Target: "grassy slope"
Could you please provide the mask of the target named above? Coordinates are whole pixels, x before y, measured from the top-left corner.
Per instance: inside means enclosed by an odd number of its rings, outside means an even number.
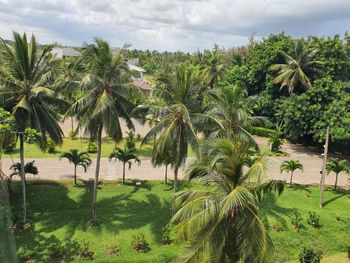
[[[24,149],[25,147],[25,158],[58,158],[62,152],[67,151],[70,149],[77,149],[80,151],[86,151],[89,140],[88,138],[84,138],[72,140],[69,138],[64,138],[63,144],[56,147],[56,153],[50,153],[44,152],[40,149],[38,145],[34,144],[25,144]],[[110,153],[113,151],[116,144],[112,139],[108,138],[104,138],[102,148],[102,157],[109,157]],[[152,144],[144,144],[140,149],[141,142],[137,140],[136,144],[137,152],[140,157],[150,157],[152,150]],[[19,144],[16,148],[11,154],[4,153],[1,157],[5,158],[15,157],[19,157]],[[189,151],[188,156],[195,156],[194,151],[189,146]],[[117,144],[118,147],[123,147],[124,141]],[[90,154],[91,159],[92,158],[96,157],[96,154]]]
[[[34,213],[35,223],[34,231],[27,231],[17,234],[18,247],[26,245],[37,252],[37,260],[44,261],[48,244],[54,243],[59,239],[83,239],[89,241],[97,262],[147,262],[168,262],[165,260],[175,258],[181,251],[181,247],[178,243],[167,246],[160,246],[161,228],[168,222],[170,215],[171,187],[151,181],[141,188],[136,188],[132,186],[101,186],[98,195],[98,215],[104,224],[97,230],[92,230],[85,227],[90,214],[91,192],[90,188],[47,186],[28,186],[30,213]],[[327,253],[327,256],[334,256],[344,251],[345,244],[350,244],[350,220],[350,214],[349,210],[350,200],[348,191],[335,193],[330,190],[325,193],[326,206],[321,210],[318,206],[318,189],[314,187],[301,187],[296,189],[287,188],[281,197],[270,196],[263,202],[262,216],[268,223],[282,222],[288,230],[277,232],[270,230],[276,249],[275,257],[273,262],[285,262],[289,260],[295,260],[299,251],[303,245],[312,245],[317,246]],[[130,244],[132,235],[140,231],[144,232],[151,246],[151,251],[145,254],[139,254],[133,251]],[[291,227],[289,215],[296,209],[303,214],[305,228],[298,233]],[[115,233],[121,248],[121,255],[117,257],[106,256],[105,247]],[[315,211],[320,214],[323,227],[319,229],[314,229],[308,226],[306,222],[308,211]],[[19,195],[15,195],[13,202],[13,211],[19,211]],[[336,215],[340,216],[341,222],[335,219]]]

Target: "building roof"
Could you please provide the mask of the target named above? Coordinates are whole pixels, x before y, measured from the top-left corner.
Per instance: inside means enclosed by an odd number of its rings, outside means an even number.
[[[73,48],[69,47],[62,48],[58,47],[54,48],[51,51],[52,54],[57,56],[58,58],[69,57],[76,57],[81,56],[81,53]]]
[[[129,63],[128,64],[129,70],[134,71],[145,73],[147,71],[142,68],[134,65],[133,65]]]
[[[152,90],[151,83],[149,81],[145,80],[137,79],[138,80],[133,80],[133,84],[143,90],[148,91]]]

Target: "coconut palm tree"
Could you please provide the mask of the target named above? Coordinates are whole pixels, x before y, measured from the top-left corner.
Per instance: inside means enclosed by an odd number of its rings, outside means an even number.
[[[206,189],[191,189],[176,193],[176,212],[170,221],[178,226],[178,238],[189,241],[188,249],[181,257],[181,262],[265,262],[272,254],[273,244],[263,223],[258,216],[259,210],[259,202],[264,197],[264,193],[271,191],[282,193],[284,186],[283,181],[268,181],[264,179],[266,164],[266,157],[262,157],[255,160],[250,168],[245,165],[248,150],[251,145],[246,137],[229,135],[224,137],[218,137],[208,140],[203,149],[201,158],[188,168],[186,175],[207,185]]]
[[[330,158],[326,166],[326,167],[328,174],[332,172],[334,172],[336,176],[335,181],[334,189],[336,190],[337,188],[338,176],[340,173],[344,172],[348,174],[350,173],[350,169],[348,161],[344,159],[345,160],[340,160],[336,158]]]
[[[151,160],[154,167],[163,165],[165,166],[164,183],[167,184],[168,178],[168,169],[169,165],[172,165],[174,161],[174,155],[173,157],[174,151],[173,147],[169,147],[169,149],[163,153],[161,155],[159,151],[157,151],[158,147],[154,147],[153,150],[152,154],[152,158]]]
[[[226,72],[225,67],[224,59],[223,57],[223,53],[218,50],[218,48],[217,48],[212,51],[207,51],[202,58],[202,61],[200,65],[200,74],[204,84],[208,86],[211,90],[212,89],[217,85],[220,80],[222,80]]]
[[[283,162],[280,167],[280,171],[281,173],[285,171],[285,172],[289,173],[289,172],[291,173],[290,178],[290,187],[292,184],[293,174],[296,170],[300,169],[299,170],[303,171],[303,165],[297,160],[287,160]]]
[[[104,130],[107,135],[111,137],[116,141],[122,140],[122,132],[119,117],[125,119],[129,127],[133,129],[133,125],[128,113],[132,111],[134,105],[124,96],[127,83],[130,83],[130,73],[124,55],[124,48],[118,50],[116,54],[113,54],[109,44],[105,41],[96,38],[93,44],[85,45],[82,51],[81,63],[85,66],[83,75],[84,75],[80,83],[84,95],[68,109],[66,116],[75,116],[78,121],[78,127],[84,127],[90,134],[92,138],[97,138],[98,148],[93,192],[92,213],[92,222],[96,222],[96,209],[97,187],[99,178],[101,154],[102,142],[102,131]]]
[[[33,35],[28,43],[26,34],[21,35],[15,32],[13,33],[14,41],[12,45],[8,44],[2,39],[0,39],[0,84],[1,82],[0,94],[6,98],[1,106],[12,113],[15,119],[16,131],[19,138],[20,145],[21,181],[22,185],[23,205],[23,221],[26,221],[26,195],[24,163],[24,148],[25,132],[26,128],[31,128],[40,132],[39,142],[43,148],[46,143],[46,139],[48,135],[56,144],[62,143],[62,139],[63,133],[58,123],[60,117],[53,107],[62,107],[66,105],[64,101],[56,97],[53,90],[49,87],[47,77],[50,72],[49,60],[50,54],[49,55],[50,48],[46,47],[39,48],[34,36]]]
[[[114,152],[110,154],[109,158],[110,160],[114,158],[122,162],[123,166],[123,184],[125,184],[125,166],[127,162],[129,166],[129,169],[131,169],[131,160],[135,160],[139,165],[141,163],[140,159],[136,156],[135,152],[135,148],[130,148],[126,146],[123,149],[116,147]]]
[[[254,116],[252,109],[253,106],[256,102],[256,97],[252,96],[248,96],[246,89],[236,85],[234,86],[230,85],[228,86],[221,87],[212,92],[208,92],[208,98],[209,104],[207,114],[213,117],[218,122],[212,122],[214,125],[211,130],[218,134],[226,133],[237,134],[244,134],[254,142],[252,135],[247,130],[253,126],[264,122],[264,118],[259,116]],[[220,122],[220,126],[216,124]]]
[[[67,152],[65,152],[59,157],[60,161],[63,157],[64,158],[68,159],[69,163],[72,163],[74,166],[74,184],[77,184],[76,176],[77,170],[77,166],[82,166],[84,170],[85,173],[92,162],[90,158],[89,159],[89,154],[86,152],[80,152],[76,149],[72,149]]]
[[[152,128],[143,139],[143,143],[150,139],[158,135],[154,145],[154,155],[164,155],[170,149],[174,149],[174,160],[173,164],[174,168],[174,192],[177,192],[178,178],[178,170],[184,162],[187,156],[188,146],[190,142],[195,149],[198,145],[197,133],[193,124],[206,117],[202,114],[198,113],[200,101],[202,98],[199,91],[198,82],[196,81],[193,69],[184,64],[177,64],[174,75],[161,75],[157,80],[158,84],[154,93],[157,97],[161,98],[167,103],[168,107],[162,107],[150,106],[150,110],[154,117],[160,117],[160,121]]]
[[[36,175],[39,173],[38,167],[35,165],[35,161],[33,159],[33,161],[26,163],[24,169],[25,174],[29,174]],[[20,175],[21,169],[21,163],[19,162],[12,164],[10,167],[11,172],[10,177],[11,178],[16,175]]]
[[[300,85],[306,87],[311,86],[311,82],[308,76],[311,72],[317,71],[317,66],[322,64],[322,62],[316,59],[316,57],[318,50],[306,45],[304,40],[295,40],[290,54],[283,51],[281,53],[285,63],[281,64],[275,64],[271,66],[272,71],[277,71],[277,75],[274,80],[274,83],[279,84],[281,89],[286,86],[290,94],[293,93],[295,86]]]

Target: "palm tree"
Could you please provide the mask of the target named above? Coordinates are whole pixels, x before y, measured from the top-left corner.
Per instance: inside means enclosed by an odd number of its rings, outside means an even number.
[[[149,106],[153,117],[160,117],[160,121],[150,130],[144,138],[142,143],[146,142],[148,139],[153,138],[158,135],[154,145],[154,154],[165,156],[166,151],[170,149],[174,149],[174,186],[173,188],[175,193],[177,191],[178,179],[178,169],[184,162],[187,156],[188,144],[191,143],[195,149],[198,145],[198,140],[195,128],[193,122],[203,118],[203,114],[195,113],[198,109],[198,105],[201,98],[199,95],[197,83],[195,79],[193,70],[184,64],[177,64],[174,75],[161,75],[157,80],[158,84],[154,94],[165,101],[168,106],[164,107]]]
[[[25,174],[29,174],[36,175],[40,172],[39,171],[36,165],[34,160],[25,164],[24,169]],[[22,163],[18,162],[11,165],[10,170],[12,171],[10,175],[10,179],[12,179],[12,177],[16,175],[20,175],[21,171],[21,164]]]
[[[80,152],[76,149],[72,149],[67,152],[65,152],[59,157],[60,161],[62,158],[67,158],[69,162],[69,163],[73,163],[74,167],[74,184],[77,184],[76,175],[77,170],[77,166],[82,166],[84,170],[85,173],[92,162],[90,158],[89,159],[89,154],[86,152]]]
[[[251,167],[246,167],[245,162],[248,150],[251,145],[245,136],[234,137],[230,135],[223,137],[218,137],[208,140],[203,150],[203,154],[200,159],[190,166],[186,175],[208,186],[204,189],[191,189],[176,193],[176,211],[170,222],[177,224],[179,238],[190,241],[188,249],[181,257],[181,262],[265,262],[271,255],[273,244],[263,223],[258,216],[259,210],[259,202],[263,197],[265,193],[273,190],[282,193],[284,186],[283,181],[266,181],[263,177],[266,167],[266,157],[262,157],[255,160]]]
[[[314,71],[317,71],[317,66],[322,64],[322,62],[316,59],[316,57],[318,50],[306,45],[304,40],[295,40],[293,44],[292,50],[290,54],[288,54],[282,50],[281,54],[285,62],[284,64],[275,64],[270,67],[274,71],[278,71],[277,75],[274,80],[274,83],[279,84],[281,89],[286,86],[290,94],[293,93],[295,87],[299,84],[302,86],[307,87],[311,86],[311,82],[308,75]]]
[[[200,74],[204,84],[208,86],[211,90],[212,89],[217,85],[220,80],[222,80],[226,72],[225,67],[225,65],[222,52],[220,52],[217,48],[212,51],[205,52],[200,65],[200,70],[201,68]]]
[[[152,163],[155,167],[158,166],[164,165],[165,166],[164,183],[167,184],[168,176],[168,166],[173,164],[174,160],[174,155],[173,157],[174,151],[173,147],[171,147],[168,149],[162,154],[161,155],[159,151],[157,151],[158,147],[154,147],[153,149],[152,156],[152,160],[151,158]]]
[[[135,152],[135,148],[130,148],[126,146],[122,149],[117,147],[116,148],[114,152],[110,154],[109,158],[110,160],[114,158],[121,161],[123,164],[123,184],[125,184],[125,166],[127,162],[129,165],[129,170],[131,167],[131,160],[136,160],[134,161],[140,164],[141,163],[140,159],[136,156]]]
[[[248,97],[246,89],[236,85],[234,86],[231,85],[227,86],[221,87],[212,92],[208,93],[209,109],[206,113],[214,118],[217,122],[214,122],[214,126],[211,130],[219,134],[225,133],[238,134],[244,134],[254,142],[253,136],[247,131],[254,125],[261,124],[264,120],[264,118],[259,116],[254,116],[252,109],[254,104],[256,103],[256,97],[252,96]],[[217,123],[221,124],[217,125]]]
[[[131,129],[133,125],[128,113],[135,107],[124,95],[127,83],[130,82],[130,75],[126,61],[123,54],[124,48],[119,50],[114,56],[108,42],[96,38],[95,43],[87,45],[83,48],[82,53],[81,61],[85,68],[85,74],[80,84],[84,94],[81,98],[70,107],[65,116],[75,116],[78,121],[78,127],[85,127],[90,134],[92,138],[97,138],[98,148],[93,192],[92,213],[92,222],[96,222],[97,187],[99,178],[101,154],[102,142],[102,131],[105,130],[106,134],[111,137],[116,141],[120,141],[122,138],[121,126],[119,120],[120,117],[125,119]]]
[[[63,133],[58,123],[60,117],[53,107],[61,107],[67,105],[64,101],[56,97],[53,90],[48,87],[47,76],[50,70],[49,63],[49,47],[43,47],[39,50],[38,45],[33,35],[28,43],[26,34],[21,35],[15,32],[13,32],[14,40],[13,45],[9,45],[2,39],[0,39],[0,93],[5,99],[2,106],[7,110],[11,112],[15,119],[16,128],[16,132],[19,138],[20,144],[21,177],[23,201],[23,220],[25,223],[27,217],[26,204],[26,193],[24,163],[24,150],[25,128],[31,128],[41,132],[40,140],[41,146],[44,147],[46,143],[46,139],[48,135],[56,144],[62,143],[62,139]]]
[[[350,173],[350,169],[348,161],[344,159],[345,160],[340,160],[336,158],[330,158],[326,166],[326,168],[329,175],[330,172],[334,172],[336,176],[334,188],[336,190],[337,188],[338,176],[341,172]]]
[[[290,187],[292,184],[293,175],[294,171],[299,170],[303,171],[303,165],[297,160],[287,160],[283,162],[280,167],[280,172],[282,173],[284,171],[288,173],[290,172],[291,173],[290,178]]]

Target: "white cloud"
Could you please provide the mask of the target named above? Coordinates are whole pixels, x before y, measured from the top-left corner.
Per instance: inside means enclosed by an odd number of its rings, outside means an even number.
[[[126,42],[132,44],[136,48],[148,49],[193,51],[199,48],[211,48],[214,42],[227,47],[240,45],[246,43],[250,34],[255,31],[259,37],[272,33],[278,33],[284,31],[295,36],[304,36],[308,34],[327,35],[337,33],[343,33],[350,25],[348,12],[350,8],[350,1],[346,0],[263,0],[134,0],[0,0],[0,36],[9,38],[12,30],[27,31],[35,33],[40,41],[51,43],[56,41],[69,45],[80,45],[85,41],[91,41],[92,37],[98,36],[109,41],[115,46],[119,46]]]

